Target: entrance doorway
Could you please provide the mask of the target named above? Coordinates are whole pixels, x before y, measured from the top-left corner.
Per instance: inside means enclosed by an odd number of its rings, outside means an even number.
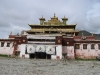
[[[34,59],[35,58],[35,54],[31,53],[33,54],[29,54],[30,59]]]
[[[46,54],[47,59],[51,59],[51,55],[50,54]]]
[[[46,53],[42,52],[36,52],[35,55],[36,55],[36,59],[46,59]]]
[[[46,52],[37,52],[29,54],[29,58],[32,59],[36,58],[37,59],[51,59],[51,55],[49,54],[44,53]]]

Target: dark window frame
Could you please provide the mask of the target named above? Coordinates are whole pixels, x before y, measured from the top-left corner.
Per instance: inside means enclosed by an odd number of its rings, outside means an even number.
[[[4,42],[1,42],[1,47],[4,47]]]
[[[8,42],[6,47],[10,47],[10,42],[9,44]]]
[[[98,48],[100,51],[100,44],[98,44]]]
[[[75,44],[75,49],[80,49],[80,44]]]
[[[91,49],[95,49],[95,44],[91,44]]]
[[[87,49],[87,44],[83,44],[83,49]]]

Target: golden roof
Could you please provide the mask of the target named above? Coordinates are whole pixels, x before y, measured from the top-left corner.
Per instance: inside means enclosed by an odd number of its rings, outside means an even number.
[[[61,22],[58,18],[58,16],[57,18],[55,12],[54,15],[51,19],[52,20],[45,21],[44,22],[45,18],[44,19],[42,15],[42,18],[38,18],[40,19],[40,24],[28,24],[31,28],[32,29],[25,31],[28,33],[35,33],[39,32],[42,33],[40,32],[46,33],[44,32],[49,32],[49,31],[57,33],[61,31],[61,32],[66,33],[71,33],[69,32],[74,33],[75,32],[76,33],[80,31],[76,30],[75,29],[75,28],[77,24],[66,24],[66,21],[69,19],[64,16],[64,19],[63,17]],[[42,21],[42,25],[41,23]]]

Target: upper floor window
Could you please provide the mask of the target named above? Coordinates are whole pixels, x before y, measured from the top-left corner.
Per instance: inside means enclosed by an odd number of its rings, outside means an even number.
[[[95,44],[91,44],[91,49],[95,49]]]
[[[79,44],[75,44],[75,49],[79,49],[80,47],[80,45]]]
[[[1,42],[1,47],[3,47],[4,46],[4,42]]]
[[[12,43],[12,48],[14,45],[14,43]]]
[[[83,49],[87,49],[87,44],[83,44]]]
[[[7,43],[7,47],[10,47],[10,43]]]
[[[98,44],[98,48],[100,51],[100,44]]]

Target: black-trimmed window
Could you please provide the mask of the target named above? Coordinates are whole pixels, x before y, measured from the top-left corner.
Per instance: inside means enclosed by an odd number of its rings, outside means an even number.
[[[80,49],[80,44],[75,44],[75,49]]]
[[[7,43],[7,47],[10,47],[10,43]]]
[[[91,44],[91,49],[95,49],[95,44]]]
[[[83,44],[83,49],[87,49],[87,44]]]
[[[4,42],[1,42],[1,47],[4,47]]]
[[[98,44],[98,48],[100,51],[100,44]]]

